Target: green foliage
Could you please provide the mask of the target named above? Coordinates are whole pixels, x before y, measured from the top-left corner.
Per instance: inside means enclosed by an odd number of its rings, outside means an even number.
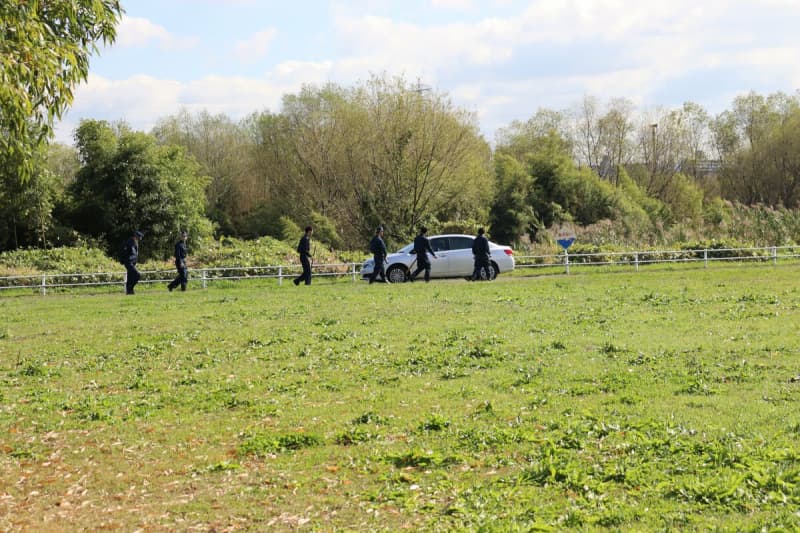
[[[748,205],[763,204],[775,207],[782,206],[796,208],[800,203],[800,114],[800,95],[787,95],[781,92],[766,96],[752,92],[734,99],[732,109],[724,112],[713,123],[714,136],[721,152],[724,164],[720,177],[721,190],[723,198]]]
[[[750,207],[736,203],[728,205],[728,212],[723,223],[719,224],[717,228],[721,229],[723,235],[727,235],[745,242],[751,242],[761,245],[788,245],[800,243],[800,211],[787,209],[782,207],[774,208],[763,205],[756,205]]]
[[[119,0],[57,0],[41,1],[9,0],[0,3],[0,17],[3,27],[0,37],[0,72],[3,78],[0,86],[0,167],[25,181],[32,175],[34,153],[52,131],[52,124],[72,102],[74,87],[88,77],[90,56],[97,51],[97,42],[112,43],[116,36],[116,27],[122,14]]]
[[[602,180],[590,170],[576,168],[567,154],[557,151],[557,143],[553,140],[544,151],[529,156],[527,162],[530,174],[534,180],[534,188],[532,196],[532,202],[535,213],[546,227],[571,220],[583,225],[587,225],[613,216],[616,202],[615,189],[607,182]]]
[[[281,265],[295,262],[297,254],[293,246],[270,237],[264,237],[254,240],[243,240],[232,238],[224,238],[217,241],[204,242],[203,244],[190,249],[190,259],[192,263],[209,267],[234,266],[256,266]]]
[[[442,468],[457,464],[463,461],[462,457],[450,455],[443,455],[439,453],[415,449],[402,454],[395,455],[393,454],[388,455],[385,459],[397,468],[418,468],[422,469],[433,468]]]
[[[367,411],[352,420],[351,424],[365,424],[384,425],[388,423],[388,420],[384,417],[378,414],[371,411]]]
[[[47,249],[21,249],[0,253],[0,271],[19,274],[33,271],[34,272],[79,273],[118,271],[120,267],[119,263],[113,258],[108,257],[102,250],[92,248],[74,247]]]
[[[464,219],[460,220],[448,220],[425,226],[429,228],[428,235],[439,233],[446,234],[462,234],[475,235],[480,227],[487,229],[483,223],[474,219]],[[506,242],[495,235],[490,233],[487,237],[502,242]],[[397,244],[403,245],[406,243],[398,243]]]
[[[663,202],[655,198],[648,196],[644,190],[634,181],[630,177],[624,169],[618,170],[618,178],[620,191],[632,202],[646,213],[650,220],[651,224],[664,223],[669,219],[669,211]]]
[[[375,77],[350,89],[331,84],[320,87],[304,87],[299,94],[284,96],[281,121],[269,116],[271,147],[281,151],[286,172],[276,175],[273,201],[292,205],[292,219],[298,222],[308,213],[320,213],[334,222],[336,233],[347,247],[356,248],[369,238],[378,224],[387,226],[387,240],[404,243],[414,235],[419,224],[431,220],[461,220],[480,212],[492,194],[489,145],[481,138],[473,114],[454,107],[443,94],[421,94],[402,78]]]
[[[279,206],[271,204],[261,203],[249,211],[241,215],[234,223],[237,229],[235,234],[229,234],[228,236],[236,236],[249,239],[252,239],[264,236],[269,236],[278,239],[283,239],[283,226],[282,211]]]
[[[342,247],[342,240],[337,231],[333,220],[317,212],[311,212],[311,225],[313,228],[313,238],[324,244],[330,248],[337,249]]]
[[[506,128],[499,130],[497,136],[498,140],[496,154],[502,154],[521,162],[526,160],[528,156],[546,150],[555,140],[557,151],[571,154],[573,146],[569,139],[569,126],[566,114],[561,112],[544,109],[540,109],[527,122],[514,121]]]
[[[269,233],[257,230],[260,226],[256,225],[256,233],[250,235],[238,228],[236,222],[246,213],[254,209],[257,199],[251,191],[261,188],[254,182],[248,154],[250,146],[241,128],[225,114],[211,115],[206,110],[192,116],[185,109],[173,116],[160,120],[151,133],[164,146],[181,146],[190,157],[200,165],[198,174],[209,177],[209,183],[205,190],[206,197],[207,215],[218,228],[217,235],[233,235],[240,231],[239,235],[255,237]]]
[[[288,216],[283,216],[279,218],[280,232],[280,238],[287,243],[292,243],[292,241],[296,247],[298,241],[304,234],[304,226],[302,228],[297,224]]]
[[[182,229],[188,231],[191,239],[200,241],[211,235],[211,224],[203,215],[205,202],[204,189],[209,180],[197,174],[198,166],[185,156],[182,149],[172,146],[158,146],[152,136],[127,130],[124,126],[115,131],[106,121],[82,121],[77,131],[76,137],[83,164],[71,189],[74,199],[74,209],[71,216],[77,230],[94,237],[103,237],[107,240],[109,252],[113,254],[124,240],[137,228],[146,234],[139,248],[143,258],[166,258],[170,256],[176,239]]]
[[[240,455],[249,455],[262,456],[275,453],[299,450],[305,448],[322,445],[323,439],[317,435],[301,433],[280,434],[256,433],[255,434],[246,436],[243,442],[239,448]]]
[[[725,227],[730,221],[730,204],[719,198],[715,198],[704,205],[703,220],[708,227],[717,229]]]
[[[225,238],[218,240],[207,240],[199,242],[189,241],[189,268],[250,267],[297,264],[298,260],[295,249],[296,243],[288,243],[269,237],[264,237],[254,240],[243,240],[232,238]],[[0,253],[0,275],[12,276],[45,273],[70,273],[119,272],[121,268],[115,256],[108,256],[104,250],[95,247],[83,246],[46,249],[19,249]],[[337,256],[323,246],[317,246],[315,250],[318,261],[328,263],[336,263],[340,261],[359,262],[365,258],[365,254],[360,252],[345,254],[343,258]],[[174,264],[170,259],[146,261],[140,264],[140,270],[172,270]]]
[[[603,219],[611,219],[621,210],[620,197],[614,186],[600,178],[589,169],[576,167],[559,136],[553,131],[544,136],[522,143],[527,146],[524,164],[506,153],[520,153],[519,147],[514,149],[498,148],[496,159],[497,190],[490,213],[493,233],[508,242],[518,242],[523,231],[529,231],[533,239],[540,239],[539,232],[547,227],[573,221],[583,225],[589,225]]]
[[[494,239],[500,242],[517,244],[521,236],[529,232],[531,226],[536,224],[536,218],[529,200],[534,181],[532,177],[527,174],[522,164],[511,156],[499,152],[495,157],[495,170],[497,183],[489,217],[491,233]]]
[[[41,160],[36,160],[26,182],[21,182],[16,174],[6,174],[0,170],[0,218],[3,222],[0,226],[0,250],[11,249],[22,246],[48,246],[56,237],[53,232],[53,209],[61,194],[62,188],[56,176],[42,165]]]
[[[238,124],[224,115],[178,113],[159,122],[150,136],[90,120],[81,125],[76,140],[83,164],[75,177],[78,161],[75,151],[61,146],[45,157],[31,145],[26,148],[27,183],[20,183],[13,162],[0,166],[0,248],[102,243],[111,253],[135,226],[147,232],[142,248],[145,257],[168,257],[178,231],[188,227],[195,246],[211,234],[210,217],[215,235],[253,238],[269,236],[295,243],[307,223],[315,226],[315,239],[327,247],[362,251],[378,223],[386,226],[389,247],[407,243],[423,223],[433,232],[472,232],[488,223],[493,239],[521,246],[529,239],[545,247],[552,244],[546,230],[565,222],[574,222],[581,238],[594,245],[627,247],[674,246],[681,242],[733,238],[756,244],[779,245],[800,242],[799,155],[800,101],[796,95],[741,95],[730,109],[712,120],[701,107],[688,101],[683,107],[658,113],[658,127],[635,131],[630,120],[631,102],[613,99],[604,112],[590,96],[583,101],[579,126],[564,112],[540,110],[526,122],[516,121],[499,132],[494,161],[472,113],[454,107],[445,94],[421,91],[401,78],[378,76],[358,85],[309,87],[285,97],[280,113],[255,113]],[[3,5],[10,25],[48,23],[29,19],[36,10],[50,18],[61,8],[70,28],[55,26],[73,36],[80,32],[80,24],[96,16],[95,40],[82,43],[90,51],[98,38],[111,39],[120,8],[115,2],[98,0],[93,6],[59,1],[16,9]],[[11,51],[2,61],[14,61],[13,46],[29,46],[28,38],[11,32],[0,43]],[[30,138],[46,133],[49,126],[30,119]],[[712,147],[718,160],[702,153]],[[15,93],[11,84],[0,97]],[[11,149],[0,156],[18,157]]]
[[[679,248],[686,243],[716,241],[731,243],[735,247],[770,246],[792,246],[800,240],[800,211],[781,208],[771,208],[763,205],[747,206],[718,199],[710,202],[697,214],[698,218],[696,222],[669,223],[668,219],[672,217],[671,210],[662,205],[655,211],[655,221],[651,217],[653,212],[648,212],[646,221],[643,214],[626,194],[619,197],[617,217],[586,226],[576,228],[579,243],[627,249],[634,247],[641,249],[656,248]]]
[[[337,435],[335,440],[337,444],[344,446],[351,446],[370,441],[376,438],[376,435],[365,429],[358,427],[353,427]]]
[[[672,218],[677,221],[699,222],[703,214],[703,192],[692,179],[685,175],[679,173],[674,176],[665,192],[666,201],[670,208]]]

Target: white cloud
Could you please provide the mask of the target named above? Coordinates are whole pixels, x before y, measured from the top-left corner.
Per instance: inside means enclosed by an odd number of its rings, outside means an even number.
[[[278,65],[268,74],[268,78],[276,84],[281,86],[298,87],[304,84],[322,84],[328,81],[332,81],[332,77],[334,73],[334,62],[330,61],[317,62],[289,61]]]
[[[428,28],[406,23],[400,23],[384,17],[367,16],[359,18],[337,17],[335,27],[351,61],[356,58],[369,59],[374,69],[396,71],[398,66],[403,70],[423,72],[463,62],[472,65],[490,64],[508,59],[513,51],[505,36],[511,24],[499,19],[488,19],[475,24],[456,23]]]
[[[748,50],[737,55],[737,60],[742,64],[761,69],[771,69],[773,68],[784,69],[789,65],[796,64],[798,58],[800,58],[800,46],[791,47],[785,46],[786,47],[755,48]],[[800,66],[790,70],[796,73],[800,73]]]
[[[224,113],[235,119],[241,118],[253,112],[268,109],[275,111],[279,109],[283,95],[297,92],[303,83],[323,83],[332,65],[296,62],[282,65],[264,79],[210,76],[186,82],[168,79],[160,79],[145,75],[138,75],[122,80],[114,80],[90,74],[88,81],[77,89],[74,103],[67,115],[56,127],[56,141],[71,143],[73,131],[81,119],[87,118],[112,121],[123,120],[136,130],[149,131],[160,119],[176,113],[181,107],[193,112],[205,110],[213,114]]]
[[[434,8],[467,11],[473,11],[476,7],[475,0],[431,0],[431,3]]]
[[[173,80],[162,80],[144,75],[138,75],[124,80],[116,81],[90,74],[88,81],[77,89],[74,103],[65,121],[57,127],[57,139],[63,142],[70,137],[79,120],[85,118],[93,118],[113,121],[122,119],[136,129],[147,129],[154,123],[154,118],[167,115],[178,111],[175,103],[179,101],[182,88],[180,82]]]
[[[141,48],[156,43],[160,48],[169,50],[178,49],[187,49],[195,47],[199,41],[195,38],[181,38],[174,35],[165,28],[145,18],[123,16],[118,29],[118,34],[114,45],[124,48]]]
[[[235,46],[235,52],[238,58],[245,62],[253,62],[265,56],[269,52],[271,44],[277,35],[277,30],[274,28],[268,28],[254,34],[248,39],[238,42]]]

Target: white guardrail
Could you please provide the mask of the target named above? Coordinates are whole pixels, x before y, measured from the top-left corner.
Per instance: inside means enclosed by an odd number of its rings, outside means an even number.
[[[549,255],[515,255],[516,270],[551,268],[569,274],[571,266],[609,266],[632,267],[637,271],[643,266],[655,264],[684,263],[702,263],[706,269],[712,262],[756,262],[776,264],[780,261],[795,260],[800,257],[800,246],[689,249],[683,250],[659,250],[570,254],[567,252]],[[126,272],[98,272],[94,273],[50,274],[0,277],[0,290],[23,289],[33,289],[45,295],[49,289],[116,285],[125,286]],[[198,268],[189,270],[191,283],[200,283],[204,289],[213,281],[263,279],[276,279],[279,285],[286,279],[291,280],[302,271],[299,265]],[[354,282],[360,278],[360,263],[313,264],[313,277],[351,277]],[[175,278],[176,270],[156,270],[152,271],[141,271],[141,284],[167,283]]]

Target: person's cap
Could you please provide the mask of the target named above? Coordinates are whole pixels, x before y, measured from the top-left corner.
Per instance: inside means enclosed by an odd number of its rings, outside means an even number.
[[[138,230],[136,230],[133,235],[138,238],[140,239],[143,238],[144,234],[144,233]]]
[[[181,236],[188,236],[188,232],[184,230],[185,231],[181,231]]]
[[[376,232],[379,232],[384,231],[384,227],[383,226],[379,226],[376,228]]]

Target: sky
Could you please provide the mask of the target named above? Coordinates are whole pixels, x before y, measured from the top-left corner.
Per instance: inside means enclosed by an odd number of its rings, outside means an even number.
[[[628,98],[640,110],[678,107],[688,100],[701,104],[713,115],[730,108],[735,96],[754,91],[765,96],[779,91],[794,95],[800,88],[800,0],[351,0],[121,0],[125,10],[115,43],[91,58],[89,79],[76,90],[73,106],[56,128],[56,141],[71,143],[74,130],[81,119],[123,120],[136,130],[149,131],[158,120],[181,111],[223,113],[237,120],[256,111],[280,112],[282,95],[296,93],[304,84],[321,85],[331,82],[346,86],[364,82],[374,75],[400,76],[449,96],[454,104],[475,114],[485,139],[493,143],[496,131],[516,120],[525,121],[542,108],[561,110],[573,108],[587,95],[608,103],[613,98]]]

